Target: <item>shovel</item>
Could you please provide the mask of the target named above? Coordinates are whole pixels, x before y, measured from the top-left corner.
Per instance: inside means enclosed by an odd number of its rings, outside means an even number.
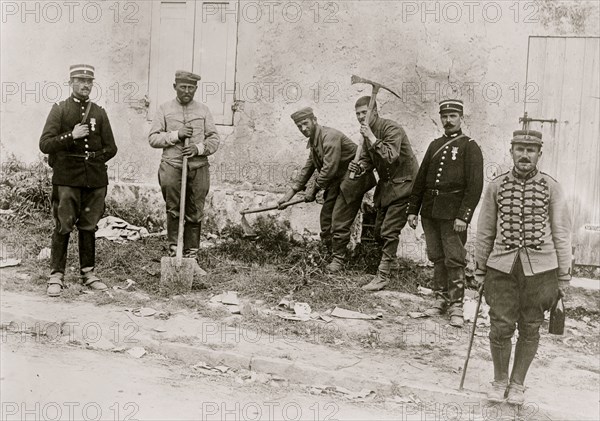
[[[180,206],[178,233],[176,255],[175,257],[161,257],[161,279],[159,287],[161,293],[169,295],[176,295],[190,292],[192,287],[193,279],[195,273],[205,273],[198,265],[195,258],[183,258],[183,247],[184,225],[187,176],[187,157],[184,155],[182,164]],[[184,146],[188,146],[188,137],[184,142]]]
[[[279,205],[273,205],[271,206],[258,208],[240,211],[242,218],[241,223],[244,234],[244,237],[254,237],[257,235],[248,222],[245,217],[246,214],[262,212],[272,210],[279,209]],[[282,203],[282,208],[286,208],[296,204],[305,202],[304,198],[300,198],[289,202]]]

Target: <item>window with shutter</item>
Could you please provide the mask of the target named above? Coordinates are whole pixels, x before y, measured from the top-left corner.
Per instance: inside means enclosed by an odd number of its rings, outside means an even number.
[[[198,0],[176,1],[163,0],[153,3],[149,82],[149,93],[150,103],[148,119],[152,119],[157,108],[162,103],[174,98],[173,84],[175,71],[179,69],[189,70],[202,76],[195,99],[208,105],[217,125],[233,125],[233,113],[232,108],[235,98],[235,82],[238,18],[237,13],[239,0],[223,1],[204,1]]]

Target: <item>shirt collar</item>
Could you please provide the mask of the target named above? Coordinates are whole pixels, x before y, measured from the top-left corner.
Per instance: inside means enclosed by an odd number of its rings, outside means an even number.
[[[74,101],[78,103],[82,103],[81,102],[85,103],[89,102],[89,97],[85,100],[81,100],[77,98],[73,93],[71,96]]]
[[[307,148],[308,150],[311,146],[316,146],[317,144],[317,139],[321,136],[320,131],[321,133],[321,126],[318,124],[316,124],[315,133],[314,131],[314,136],[308,138],[307,141]]]
[[[189,103],[185,104],[182,104],[179,98],[178,97],[174,98],[176,99],[177,103],[183,107],[186,107],[190,105],[194,102],[194,99],[192,99]]]
[[[534,177],[538,174],[538,170],[537,167],[528,173],[524,175],[522,175],[517,172],[515,167],[513,167],[512,173],[515,178],[523,180],[527,180],[530,179]]]
[[[460,135],[462,135],[462,129],[459,129],[458,131],[450,135],[448,135],[444,133],[443,137],[448,139],[452,139],[458,137]]]

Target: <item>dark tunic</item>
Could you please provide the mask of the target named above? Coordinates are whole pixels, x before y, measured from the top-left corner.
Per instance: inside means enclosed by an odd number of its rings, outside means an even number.
[[[82,121],[88,103],[71,96],[65,100],[53,105],[44,127],[39,144],[41,152],[49,155],[49,163],[53,170],[52,181],[54,185],[77,187],[97,188],[107,186],[108,180],[106,162],[116,155],[117,150],[109,120],[104,109],[93,102],[85,122],[89,127],[89,133],[87,137],[74,140],[72,136],[72,131],[76,125]]]

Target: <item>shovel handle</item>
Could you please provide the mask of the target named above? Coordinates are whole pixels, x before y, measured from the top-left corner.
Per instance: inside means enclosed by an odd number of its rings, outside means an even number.
[[[272,210],[278,209],[280,205],[271,205],[271,206],[241,211],[240,214],[244,215],[246,214],[257,213]],[[293,200],[282,204],[283,208],[286,208],[293,205],[300,203],[305,202],[304,198],[299,198],[294,200]]]
[[[182,162],[181,184],[180,195],[180,210],[179,217],[178,232],[176,254],[176,262],[179,268],[182,264],[183,250],[184,224],[185,210],[185,204],[187,181],[187,162],[188,158],[184,154]],[[188,138],[185,138],[184,142],[184,146],[188,146]]]

